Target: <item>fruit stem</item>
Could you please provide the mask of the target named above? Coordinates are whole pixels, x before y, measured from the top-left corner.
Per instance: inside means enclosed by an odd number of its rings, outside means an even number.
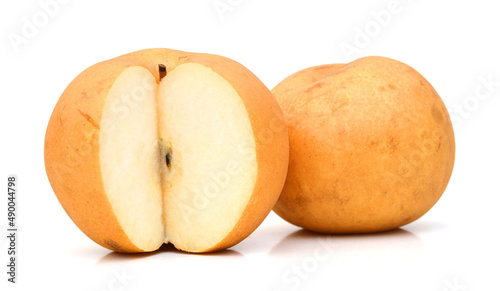
[[[163,64],[160,64],[158,65],[159,69],[159,77],[160,81],[165,77],[167,73],[166,68],[167,67]]]

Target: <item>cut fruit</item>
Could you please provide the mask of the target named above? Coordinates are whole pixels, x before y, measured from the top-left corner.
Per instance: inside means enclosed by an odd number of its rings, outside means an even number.
[[[220,242],[234,227],[246,206],[252,193],[257,174],[255,143],[251,124],[243,102],[229,83],[210,69],[198,64],[184,64],[177,67],[161,80],[158,90],[155,80],[149,71],[140,67],[130,67],[119,76],[111,88],[103,110],[102,123],[110,125],[100,133],[100,157],[104,188],[114,212],[124,231],[135,245],[144,250],[155,250],[164,242],[172,242],[179,250],[202,251]]]
[[[171,167],[166,170],[163,178],[165,191],[164,208],[166,227],[166,239],[180,249],[203,250],[221,241],[234,227],[246,206],[253,190],[257,174],[257,166],[254,136],[248,114],[241,99],[229,83],[210,69],[198,64],[185,64],[179,66],[168,74],[159,85],[159,121],[160,140],[167,144],[171,155]]]
[[[45,145],[45,160],[48,177],[61,204],[73,221],[92,239],[104,247],[121,252],[155,251],[164,243],[172,243],[176,248],[190,252],[207,252],[231,247],[247,237],[265,218],[277,200],[285,180],[288,163],[288,138],[283,116],[276,101],[268,89],[244,67],[233,61],[215,55],[187,54],[177,51],[157,49],[141,51],[98,64],[85,71],[71,83],[61,97],[52,115],[47,131]],[[68,166],[68,156],[73,162]]]
[[[157,249],[163,242],[164,232],[162,217],[162,192],[159,181],[160,168],[157,123],[156,98],[157,85],[154,78],[149,71],[141,67],[130,67],[119,76],[111,88],[103,110],[103,114],[101,124],[107,124],[100,133],[100,161],[104,187],[109,201],[118,220],[124,231],[134,244],[140,248],[148,251]]]

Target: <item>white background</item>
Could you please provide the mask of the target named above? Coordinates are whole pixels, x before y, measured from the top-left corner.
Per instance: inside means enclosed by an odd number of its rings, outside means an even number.
[[[9,173],[18,175],[19,254],[18,285],[6,283],[6,193],[0,200],[1,290],[259,290],[499,290],[500,256],[499,168],[500,160],[500,65],[499,8],[495,1],[398,1],[260,1],[230,0],[212,1],[70,1],[59,5],[44,20],[44,10],[36,0],[4,1],[0,4],[1,155],[1,177],[4,184]],[[262,226],[243,242],[227,251],[208,255],[190,255],[164,248],[159,252],[147,255],[122,255],[110,252],[93,243],[70,221],[53,194],[45,174],[43,160],[43,141],[47,123],[56,101],[69,82],[80,72],[94,63],[133,51],[153,47],[161,47],[223,55],[238,61],[250,69],[270,88],[291,73],[310,66],[350,61],[365,55],[382,55],[402,61],[414,67],[430,81],[444,100],[455,123],[457,150],[455,168],[448,188],[436,206],[421,219],[392,232],[371,235],[339,236],[319,236],[298,229],[271,213]],[[35,31],[23,31],[26,21],[36,24]],[[214,3],[231,7],[223,13],[214,8]],[[12,37],[24,38],[23,43],[16,45],[11,42]],[[484,87],[481,79],[494,81],[492,86]],[[350,45],[356,50],[351,54],[341,49]],[[477,92],[487,94],[481,99]]]

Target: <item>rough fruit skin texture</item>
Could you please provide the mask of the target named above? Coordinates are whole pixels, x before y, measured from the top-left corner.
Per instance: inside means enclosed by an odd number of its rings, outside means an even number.
[[[451,176],[455,154],[454,133],[449,115],[440,97],[427,80],[411,67],[395,60],[381,57],[366,57],[347,64],[334,64],[309,68],[298,72],[285,79],[272,90],[287,118],[290,147],[289,170],[283,191],[274,209],[277,214],[291,223],[313,231],[327,233],[360,233],[390,230],[412,222],[427,212],[438,200],[444,191]]]
[[[184,63],[198,63],[210,68],[228,81],[240,96],[248,112],[256,140],[256,150],[258,166],[257,180],[250,200],[234,229],[219,243],[203,252],[221,250],[237,244],[255,230],[271,210],[279,195],[286,176],[288,160],[288,138],[283,116],[279,106],[270,92],[255,75],[235,61],[216,55],[185,52],[167,49],[148,49],[128,54],[93,65],[84,71],[71,82],[63,93],[55,107],[47,128],[44,147],[45,167],[51,185],[60,203],[73,222],[92,240],[104,247],[117,252],[139,252],[143,251],[132,243],[121,227],[105,194],[99,159],[99,135],[102,111],[108,93],[116,78],[126,69],[132,66],[142,66],[149,70],[159,81],[158,64],[165,64],[167,72]],[[272,127],[273,134],[270,140],[259,140],[260,131]]]

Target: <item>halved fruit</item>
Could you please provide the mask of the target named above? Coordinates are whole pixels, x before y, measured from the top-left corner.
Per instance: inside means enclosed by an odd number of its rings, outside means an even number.
[[[233,61],[219,56],[187,53],[163,49],[151,49],[137,52],[94,65],[78,76],[66,89],[55,108],[48,126],[45,143],[45,162],[49,180],[61,204],[78,227],[92,239],[104,247],[121,252],[155,251],[164,243],[172,243],[179,249],[190,252],[207,252],[231,247],[247,237],[263,220],[271,210],[279,195],[285,179],[288,163],[288,141],[285,123],[277,102],[267,88],[244,67]]]

